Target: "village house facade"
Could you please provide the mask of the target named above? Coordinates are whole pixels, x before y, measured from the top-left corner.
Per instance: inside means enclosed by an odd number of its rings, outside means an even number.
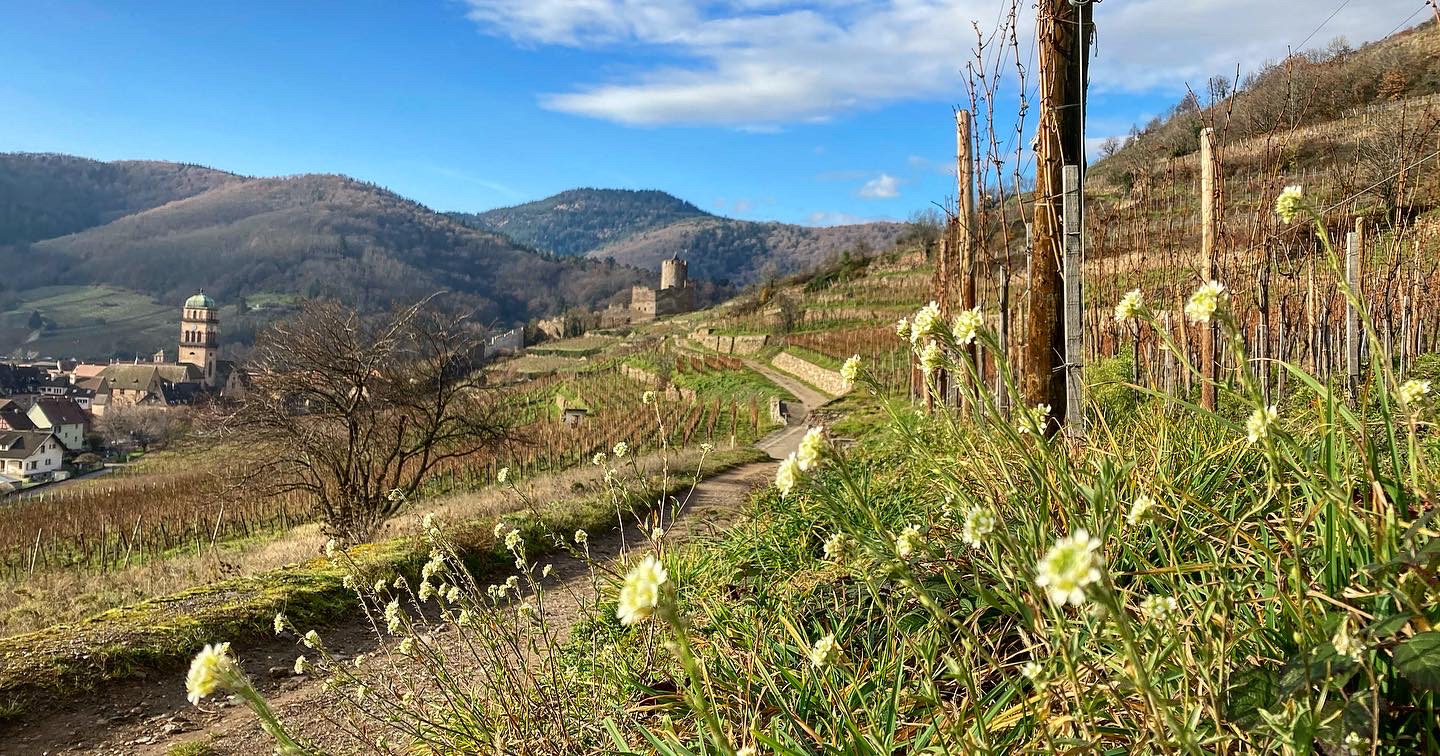
[[[19,481],[44,480],[61,468],[63,457],[63,447],[51,431],[32,430],[28,431],[0,431],[0,473],[7,478]]]

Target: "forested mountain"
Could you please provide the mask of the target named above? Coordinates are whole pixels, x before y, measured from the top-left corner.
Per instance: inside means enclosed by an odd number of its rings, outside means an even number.
[[[465,224],[502,233],[523,244],[565,256],[582,256],[595,249],[631,235],[692,218],[713,217],[691,204],[659,190],[623,190],[582,188],[567,191],[544,199],[512,207],[501,208],[481,213],[451,213],[452,217]]]
[[[523,247],[501,235],[470,228],[382,188],[341,176],[308,175],[285,178],[246,178],[201,168],[162,163],[107,164],[57,156],[0,155],[0,203],[7,215],[0,242],[0,296],[43,286],[89,284],[114,286],[177,302],[202,287],[224,303],[261,293],[332,297],[372,310],[442,289],[457,292],[482,321],[509,324],[572,307],[600,305],[643,278],[642,272],[610,263],[558,258]]]
[[[68,155],[21,153],[0,155],[0,245],[47,239],[101,225],[119,218],[245,179],[234,174],[194,165],[146,161],[120,161],[108,163]]]
[[[835,227],[809,227],[769,222],[753,222],[715,216],[665,192],[584,188],[567,191],[536,202],[476,214],[452,213],[453,218],[469,225],[502,233],[519,242],[560,255],[587,257],[657,270],[661,261],[677,254],[688,261],[692,277],[746,284],[773,273],[779,275],[808,270],[845,250],[887,249],[903,229],[902,223],[874,223]]]

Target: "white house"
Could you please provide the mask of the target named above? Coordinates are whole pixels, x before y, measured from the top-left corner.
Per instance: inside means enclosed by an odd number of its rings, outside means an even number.
[[[87,414],[74,400],[67,398],[40,398],[30,408],[27,414],[37,430],[47,430],[53,432],[67,450],[78,451],[84,449],[86,432],[89,422]]]
[[[8,476],[32,479],[48,475],[61,468],[63,450],[61,444],[50,431],[9,431],[0,433],[0,472]]]

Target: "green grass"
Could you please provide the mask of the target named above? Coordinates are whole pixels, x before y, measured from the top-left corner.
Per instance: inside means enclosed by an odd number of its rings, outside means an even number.
[[[148,352],[163,344],[174,353],[174,343],[178,338],[180,305],[159,302],[147,296],[108,286],[50,286],[22,291],[20,304],[11,311],[0,313],[0,354],[23,348],[45,354],[75,356],[98,359],[114,355]],[[37,313],[51,325],[37,332],[29,327],[32,313]]]
[[[9,701],[18,715],[21,707],[49,697],[61,697],[147,672],[176,670],[205,643],[223,640],[242,642],[269,636],[275,612],[283,611],[297,627],[322,627],[356,613],[354,594],[341,583],[348,570],[321,558],[275,571],[218,582],[106,612],[89,619],[7,638],[0,645],[0,701]],[[554,547],[541,537],[544,532],[569,533],[580,527],[600,534],[615,524],[615,508],[601,497],[584,495],[551,501],[532,514],[505,516],[532,537],[531,554]],[[379,543],[357,545],[346,553],[367,574],[403,575],[414,581],[430,552],[429,544],[415,536]],[[495,544],[492,532],[493,520],[452,523],[452,531],[470,570],[480,576],[500,571],[512,561],[509,553]],[[760,451],[744,448],[710,455],[700,475],[704,478],[765,457]],[[670,490],[635,491],[634,503],[652,502],[690,487],[693,478],[672,474]]]
[[[845,361],[827,354],[803,347],[790,345],[785,347],[783,351],[808,362],[830,370],[838,371]]]

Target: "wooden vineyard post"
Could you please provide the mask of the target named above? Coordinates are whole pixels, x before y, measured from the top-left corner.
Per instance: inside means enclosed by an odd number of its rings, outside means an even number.
[[[1213,128],[1205,128],[1200,131],[1201,231],[1201,265],[1200,276],[1202,284],[1215,279],[1216,221],[1216,203],[1217,199]],[[1216,329],[1213,324],[1200,324],[1197,329],[1200,355],[1199,363],[1202,375],[1201,392],[1201,407],[1212,412],[1216,407],[1216,382],[1219,374],[1216,362]]]
[[[1053,419],[1067,416],[1067,395],[1063,368],[1065,304],[1061,269],[1063,252],[1056,205],[1063,189],[1063,166],[1084,161],[1085,68],[1093,29],[1093,3],[1073,3],[1068,0],[1040,0],[1037,4],[1038,95],[1040,110],[1035,141],[1036,162],[1033,217],[1034,236],[1030,262],[1029,298],[1024,361],[1024,395],[1029,405],[1049,404],[1050,416],[1044,420],[1047,436],[1058,429]]]
[[[1081,244],[1083,231],[1080,206],[1081,182],[1080,168],[1076,165],[1066,165],[1063,170],[1064,285],[1066,410],[1065,423],[1067,435],[1083,436],[1085,429],[1085,411],[1083,397],[1083,312],[1082,291],[1083,265]]]
[[[1345,339],[1347,380],[1353,401],[1358,393],[1360,370],[1359,314],[1353,302],[1347,296],[1345,315]],[[1357,220],[1357,230],[1346,235],[1346,258],[1345,273],[1348,286],[1355,297],[1359,298],[1359,264],[1362,227]]]
[[[1010,415],[1010,393],[1005,381],[1005,372],[1009,365],[1010,299],[1010,272],[1008,266],[1002,266],[1000,270],[1001,281],[999,307],[1000,320],[998,335],[998,350],[994,389],[998,414],[1003,419],[1008,419]]]
[[[955,114],[957,151],[957,207],[955,240],[960,278],[959,305],[962,310],[969,310],[976,307],[976,292],[977,258],[974,234],[974,167],[971,147],[972,123],[971,112],[958,109]],[[979,359],[982,354],[978,344],[973,344],[965,351],[976,372],[976,380],[983,383],[983,371]],[[956,398],[965,397],[964,402],[968,405],[977,405],[970,397],[978,395],[974,386],[962,391],[958,381],[951,379]]]

